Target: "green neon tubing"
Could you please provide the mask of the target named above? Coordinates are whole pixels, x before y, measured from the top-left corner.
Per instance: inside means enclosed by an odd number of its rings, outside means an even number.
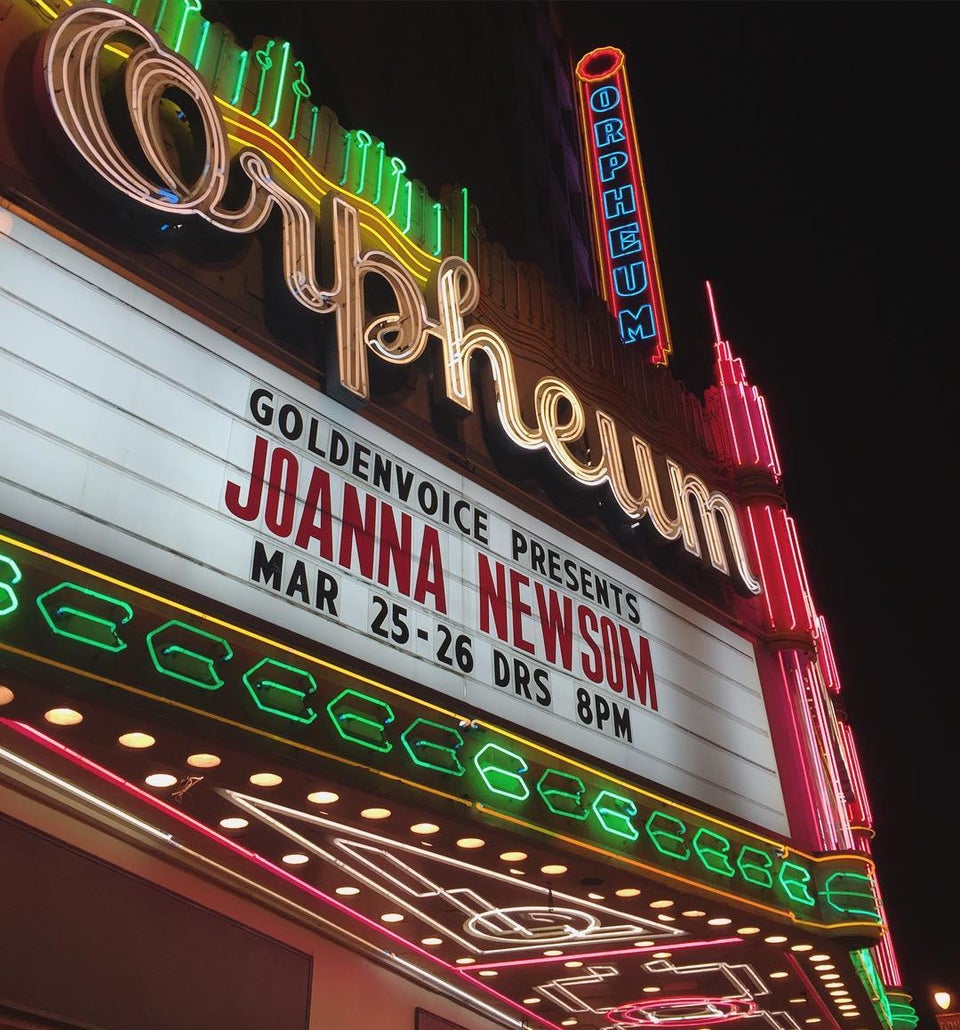
[[[744,844],[737,857],[737,867],[745,881],[754,885],[767,889],[771,888],[773,884],[773,876],[771,870],[773,866],[773,859],[769,854],[759,849]]]
[[[886,1027],[892,1027],[892,1016],[890,1001],[868,949],[860,949],[849,953],[854,964],[858,969],[858,975],[872,1003],[880,1021]]]
[[[387,213],[387,217],[392,219],[395,215],[398,201],[401,179],[406,171],[406,166],[402,159],[395,157],[391,157],[390,161],[391,165],[391,175],[393,179],[392,203],[390,209]]]
[[[730,841],[721,835],[702,826],[693,837],[692,848],[706,869],[718,875],[725,877],[734,877],[736,872],[729,860]]]
[[[604,789],[598,795],[591,806],[592,810],[604,829],[617,836],[633,841],[639,837],[639,832],[632,820],[638,811],[635,803],[631,800]],[[611,805],[605,804],[609,800]]]
[[[522,757],[492,742],[485,745],[474,757],[473,762],[485,784],[492,793],[518,800],[525,800],[530,794],[522,775],[528,768]],[[497,763],[507,759],[512,768]],[[487,760],[488,753],[492,758]]]
[[[133,609],[123,601],[65,581],[37,597],[36,602],[44,619],[55,634],[112,652],[118,652],[126,648],[127,644],[118,637],[117,628],[133,618]],[[110,607],[117,607],[124,615],[119,620],[94,614],[65,603],[59,603],[52,613],[48,610],[47,599],[52,599],[65,591],[75,591],[87,598],[92,598]],[[106,632],[96,636],[88,635],[94,627]],[[85,626],[86,632],[80,630]]]
[[[690,852],[685,840],[687,827],[680,819],[659,811],[652,812],[645,825],[646,832],[654,846],[661,854],[684,861],[689,860]]]
[[[210,26],[210,22],[204,19],[204,22],[194,61],[193,63],[195,68],[199,69],[203,54],[207,43]]]
[[[372,137],[364,130],[358,130],[355,137],[357,147],[360,153],[360,164],[359,181],[355,194],[358,196],[362,195],[365,187],[368,151],[373,142]]]
[[[282,56],[282,60],[279,73],[276,84],[274,108],[273,114],[268,124],[271,129],[275,127],[279,117],[284,81],[286,74],[290,48],[289,42],[284,42],[281,46]]]
[[[864,916],[879,922],[880,918],[872,883],[868,876],[852,872],[839,871],[832,874],[825,882],[821,894],[828,905],[840,913]],[[850,899],[842,904],[839,899]]]
[[[889,1007],[893,1030],[912,1030],[919,1025],[919,1018],[915,1010],[912,1005],[902,1002],[897,1002],[890,1000]]]
[[[165,15],[168,0],[160,0],[156,17],[153,24],[153,30],[158,33],[160,32],[162,22]]]
[[[308,703],[308,698],[317,691],[317,683],[309,672],[270,658],[265,658],[244,673],[242,679],[250,695],[260,710],[307,726],[314,722],[318,714]],[[268,697],[272,700],[289,702],[288,707],[267,703]],[[275,678],[279,675],[289,680],[300,681],[298,686]],[[269,668],[270,674],[265,673]]]
[[[412,181],[406,180],[405,189],[407,206],[406,221],[403,230],[404,235],[409,233],[412,220]]]
[[[245,78],[247,65],[249,58],[249,52],[245,50],[240,52],[240,58],[235,89],[230,102],[234,106],[238,105],[241,94]]]
[[[442,246],[442,230],[443,226],[442,213],[442,203],[436,202],[433,206],[435,217],[435,221],[436,243],[433,252],[433,256],[439,256]]]
[[[806,886],[811,881],[811,873],[805,868],[795,863],[784,861],[779,870],[778,879],[780,883],[790,900],[796,903],[811,907],[815,905],[815,899]]]
[[[313,106],[311,117],[311,125],[309,137],[308,153],[307,157],[312,157],[315,148],[317,125],[319,110],[319,106]]]
[[[460,761],[458,754],[464,744],[464,739],[458,730],[423,718],[417,718],[400,736],[401,742],[413,762],[418,766],[458,777],[464,774],[465,768]],[[447,737],[451,743],[444,744],[428,739],[427,734],[434,737]]]
[[[578,777],[548,768],[541,777],[536,786],[537,791],[547,807],[553,814],[582,821],[588,817],[590,811],[582,805],[585,788],[584,784]]]
[[[374,197],[372,203],[379,206],[382,197],[383,175],[383,171],[385,155],[385,145],[382,141],[377,143],[376,148],[378,152],[377,185],[376,192]]]
[[[291,88],[296,98],[295,100],[293,114],[291,120],[291,127],[288,140],[293,141],[296,134],[300,107],[303,98],[310,98],[311,91],[305,80],[305,67],[303,61],[295,61],[294,68],[299,70],[299,74],[292,84]]]
[[[177,620],[171,620],[147,634],[146,641],[148,652],[156,670],[161,674],[206,690],[217,690],[225,683],[216,670],[216,664],[230,660],[234,654],[228,642],[222,638]],[[171,642],[171,638],[183,641],[186,637],[193,646],[203,646],[205,653],[180,643]]]
[[[19,604],[17,595],[13,588],[22,578],[21,570],[13,559],[5,555],[0,555],[0,566],[6,567],[10,574],[6,582],[0,582],[0,617],[10,614],[18,608]]]
[[[184,6],[174,44],[171,48],[179,54],[187,22],[191,13],[195,13],[200,11],[202,6],[200,0],[184,0]]]
[[[261,109],[266,76],[268,71],[273,65],[273,61],[270,55],[270,51],[275,44],[275,40],[269,40],[264,48],[255,52],[255,58],[260,67],[259,81],[258,86],[256,103],[254,108],[251,112],[252,116],[256,117]]]
[[[394,721],[394,714],[390,706],[384,702],[355,690],[347,688],[325,706],[334,727],[343,739],[382,753],[391,752],[393,744],[384,737],[385,727]],[[359,701],[381,712],[379,719],[365,715],[355,707],[351,707],[351,701]]]

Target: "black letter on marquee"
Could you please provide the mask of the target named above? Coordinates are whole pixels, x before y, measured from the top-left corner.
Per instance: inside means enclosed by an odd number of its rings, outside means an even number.
[[[268,560],[263,543],[256,540],[251,575],[251,580],[255,582],[263,582],[274,590],[279,592],[281,585],[281,579],[283,563],[283,553],[277,549]]]

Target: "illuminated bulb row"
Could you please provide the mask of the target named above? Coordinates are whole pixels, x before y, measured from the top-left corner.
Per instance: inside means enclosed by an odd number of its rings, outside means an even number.
[[[859,1014],[856,1003],[852,1001],[849,993],[835,969],[835,965],[830,955],[822,953],[806,955],[807,959],[813,964],[813,969],[820,977],[841,1014],[845,1018],[857,1018]],[[799,952],[813,952],[813,946],[808,944],[793,945],[792,950]],[[810,1017],[805,1023],[821,1022],[819,1018]],[[792,1003],[807,1000],[803,998],[793,998]]]
[[[843,1016],[852,1018],[860,1014],[841,983],[828,954],[808,955]],[[74,709],[60,707],[48,710],[44,717],[51,725],[72,726],[83,722],[83,715]],[[133,749],[147,749],[156,743],[154,736],[141,731],[132,731],[119,736],[118,741],[122,746]],[[284,781],[277,773],[262,772],[250,775],[249,782],[255,787],[276,787]],[[218,756],[205,753],[189,755],[186,763],[196,768],[213,768],[221,764]],[[145,783],[156,788],[170,787],[177,782],[177,777],[169,773],[155,773],[146,777]],[[340,800],[339,795],[331,791],[315,791],[306,796],[309,802],[320,805],[332,804]],[[361,817],[370,820],[383,820],[391,817],[391,810],[379,806],[361,810]],[[244,830],[250,823],[242,817],[232,816],[220,820],[220,826],[227,830]],[[455,842],[461,849],[474,850],[486,846],[486,841],[477,837],[462,837]],[[411,832],[419,836],[428,836],[439,832],[439,825],[423,822],[410,827]],[[284,864],[295,867],[309,862],[309,856],[301,853],[291,853],[281,857]],[[542,875],[559,876],[569,871],[565,865],[553,863],[540,866]],[[527,854],[520,851],[507,851],[498,856],[503,862],[518,863],[526,861]],[[641,892],[637,887],[617,888],[614,895],[623,899],[639,896]],[[675,901],[664,899],[651,901],[648,906],[654,910],[663,910],[674,907]],[[15,696],[9,687],[0,686],[0,706],[10,703]],[[706,920],[709,926],[727,926],[733,921],[727,917],[714,917]],[[386,923],[398,923],[404,919],[400,913],[385,913],[379,918]],[[745,926],[736,929],[738,935],[749,936],[760,932],[759,927]],[[789,939],[782,935],[769,935],[763,940],[771,945],[784,943]],[[360,893],[357,887],[339,887],[335,892],[343,897]],[[680,913],[687,918],[703,918],[707,913],[691,908]],[[442,938],[428,937],[420,942],[427,946],[437,946],[443,943]],[[798,944],[790,947],[795,952],[812,951],[812,944]],[[663,911],[658,911],[658,921],[675,922],[675,917]],[[771,979],[787,978],[787,971],[776,971],[770,974]],[[564,953],[554,949],[543,952],[546,957],[558,957]],[[602,894],[590,891],[588,898],[599,901],[606,899]],[[657,993],[661,988],[650,985],[641,989],[646,993]],[[489,977],[497,976],[496,970],[482,970],[479,975]],[[577,968],[583,963],[572,959],[564,967]],[[524,870],[513,868],[509,871],[516,876],[525,876]],[[474,963],[471,957],[456,960],[461,965]],[[670,952],[657,952],[654,957],[670,958]],[[820,1023],[819,1017],[809,1017],[805,1023]],[[524,999],[525,1004],[539,1003],[539,998]],[[575,1025],[577,1020],[566,1020],[560,1025]],[[805,998],[793,998],[792,1002],[803,1002]]]
[[[641,892],[638,888],[620,888],[613,893],[619,898],[637,897]],[[689,919],[705,918],[708,913],[698,909],[686,909],[681,911],[680,915]],[[719,916],[707,919],[707,925],[720,927],[729,925],[734,921],[728,917]],[[750,936],[760,933],[760,927],[746,925],[737,927],[735,932],[742,936]],[[655,910],[673,908],[675,901],[664,899],[650,902],[649,907]],[[785,943],[788,938],[782,935],[771,935],[763,939],[766,943],[775,944]],[[657,917],[659,921],[676,922],[675,917],[660,910]],[[607,896],[598,892],[589,892],[587,896],[590,900],[604,901]],[[793,950],[810,950],[813,945],[796,945]],[[636,946],[643,946],[645,942],[636,942]]]
[[[63,727],[79,725],[84,717],[79,711],[66,707],[55,707],[44,712],[44,719],[52,725]],[[151,734],[141,731],[131,731],[121,735],[117,740],[120,745],[129,749],[140,750],[151,748],[157,741]],[[213,768],[219,765],[221,760],[218,756],[206,753],[196,753],[188,756],[186,760],[188,765],[195,768]],[[151,787],[162,788],[174,785],[177,781],[177,777],[170,773],[152,773],[145,778],[145,783]],[[12,700],[13,694],[6,688],[0,688],[1,691],[7,690],[10,695],[8,700]]]
[[[72,726],[80,724],[83,720],[83,716],[79,711],[66,707],[59,707],[48,710],[44,715],[45,720],[53,725],[62,726]],[[155,746],[156,738],[150,734],[142,731],[131,731],[121,735],[118,739],[119,744],[130,749],[142,750]],[[186,760],[188,765],[195,768],[215,768],[221,764],[220,757],[209,753],[197,753],[188,756]],[[255,786],[268,787],[277,786],[283,782],[282,777],[276,773],[263,772],[250,775],[249,782]],[[145,781],[148,785],[159,788],[170,786],[177,782],[177,777],[169,773],[156,773],[147,777]],[[323,795],[324,800],[337,799],[337,795]],[[12,701],[13,693],[6,688],[0,688],[0,691],[7,691]]]

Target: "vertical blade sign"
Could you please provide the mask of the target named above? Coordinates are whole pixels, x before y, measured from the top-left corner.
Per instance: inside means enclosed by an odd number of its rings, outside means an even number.
[[[623,51],[613,47],[601,47],[586,54],[576,65],[577,93],[595,245],[599,264],[601,293],[618,325],[623,344],[640,344],[652,363],[666,365],[672,350],[637,139]]]

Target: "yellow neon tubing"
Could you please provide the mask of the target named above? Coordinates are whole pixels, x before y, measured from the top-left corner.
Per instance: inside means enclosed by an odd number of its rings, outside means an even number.
[[[331,192],[347,196],[362,209],[361,226],[374,236],[422,282],[426,282],[435,268],[439,267],[440,260],[428,254],[405,237],[395,225],[377,208],[364,198],[343,190],[324,177],[282,136],[241,110],[219,97],[215,97],[218,104],[231,113],[223,116],[225,123],[234,127],[246,135],[227,134],[229,139],[240,145],[251,145],[265,156],[280,161],[282,169],[307,197],[319,206],[322,197]],[[256,143],[257,138],[275,149],[272,154]],[[388,227],[389,239],[382,235],[384,224]],[[303,178],[299,177],[289,165],[293,165]]]

